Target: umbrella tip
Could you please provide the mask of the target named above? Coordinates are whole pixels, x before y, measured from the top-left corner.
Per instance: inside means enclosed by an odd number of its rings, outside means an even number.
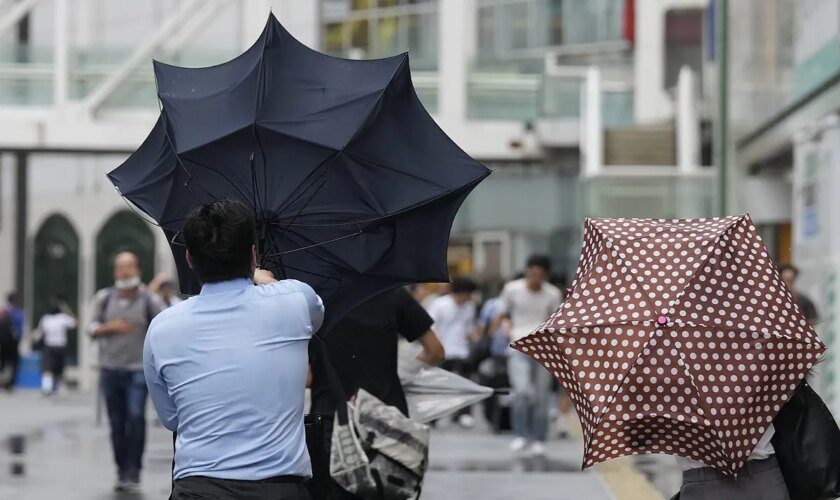
[[[669,321],[669,320],[666,316],[662,315],[657,318],[657,324],[661,326],[662,326],[666,325]]]

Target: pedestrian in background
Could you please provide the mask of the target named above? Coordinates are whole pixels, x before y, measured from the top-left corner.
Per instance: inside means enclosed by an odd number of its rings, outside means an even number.
[[[24,330],[24,312],[19,303],[17,294],[13,292],[8,294],[6,307],[0,310],[0,316],[5,318],[0,326],[0,386],[10,391],[14,388],[19,362],[19,346]]]
[[[432,327],[433,320],[415,298],[405,288],[397,288],[374,297],[356,308],[336,325],[324,340],[315,339],[310,343],[311,391],[311,413],[327,416],[324,435],[325,452],[328,457],[332,448],[333,416],[336,412],[337,405],[347,403],[336,401],[330,386],[321,347],[325,348],[346,395],[352,398],[361,387],[387,405],[395,407],[405,415],[410,417],[404,391],[398,375],[398,343],[400,339],[420,345],[421,349],[417,359],[427,364],[434,365],[440,364],[444,358],[444,349]],[[330,500],[346,500],[359,498],[345,490],[335,481],[330,480],[327,492],[313,491],[313,498],[319,494]],[[325,346],[318,346],[313,343],[322,341]],[[316,490],[320,485],[312,484]]]
[[[445,358],[440,367],[467,378],[471,377],[471,368],[468,362],[470,355],[470,345],[477,340],[478,329],[476,305],[473,296],[476,290],[476,285],[472,280],[465,278],[456,278],[452,283],[450,292],[434,299],[428,306],[428,312],[433,321],[432,327],[437,334],[444,348]],[[467,407],[457,411],[452,418],[462,426],[468,428],[474,426],[474,420],[470,412],[471,408]]]
[[[164,308],[168,308],[173,306],[182,301],[181,297],[178,294],[178,288],[175,282],[170,278],[168,274],[162,273],[155,276],[155,278],[148,284],[148,290],[152,293],[157,294]]]
[[[295,280],[276,281],[269,271],[256,270],[255,221],[243,203],[222,198],[191,212],[184,225],[183,234],[186,245],[186,259],[201,284],[200,294],[163,311],[152,323],[145,343],[144,370],[154,405],[164,427],[178,434],[175,448],[173,500],[200,498],[212,499],[275,499],[304,500],[310,498],[303,483],[312,473],[304,432],[304,398],[308,364],[307,348],[310,339],[322,324],[324,312],[322,301],[310,286]]]
[[[14,385],[15,379],[15,365],[18,354],[17,349],[17,342],[14,337],[11,317],[6,309],[0,309],[0,388],[11,391]]]
[[[142,460],[146,439],[145,407],[148,393],[143,371],[143,346],[147,330],[152,320],[162,309],[159,299],[145,288],[141,281],[141,270],[139,260],[136,254],[126,251],[115,255],[113,262],[114,285],[97,292],[90,307],[88,331],[99,346],[100,388],[104,397],[111,429],[111,442],[118,475],[115,491],[133,491],[139,488]]]
[[[525,451],[536,456],[544,455],[548,428],[548,407],[551,397],[552,375],[531,358],[511,348],[508,358],[508,375],[511,383],[512,401],[512,423],[514,438],[510,445],[510,450],[515,453]],[[561,293],[559,289],[547,282],[551,269],[551,261],[547,256],[533,255],[527,260],[524,278],[513,281],[505,285],[500,296],[499,314],[491,327],[491,331],[505,319],[510,320],[510,340],[515,341],[527,335],[549,318],[561,303]]]
[[[65,366],[68,331],[77,327],[77,318],[61,297],[55,296],[49,299],[50,309],[48,313],[41,317],[33,339],[42,345],[42,368],[41,387],[44,395],[51,395],[56,393],[59,389]]]
[[[796,287],[796,282],[800,273],[799,269],[791,263],[783,263],[779,265],[779,271],[784,281],[793,294],[798,305],[807,321],[813,325],[818,321],[819,317],[818,311],[813,301]]]

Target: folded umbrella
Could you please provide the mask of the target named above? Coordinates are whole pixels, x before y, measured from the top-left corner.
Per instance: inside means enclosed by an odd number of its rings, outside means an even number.
[[[443,369],[425,364],[409,356],[400,355],[398,367],[400,380],[407,400],[411,419],[423,423],[430,422],[477,403],[489,397],[494,393],[493,389],[478,384],[466,378]]]
[[[424,109],[412,86],[407,54],[377,60],[355,61],[320,54],[295,40],[271,14],[259,40],[244,53],[227,63],[205,68],[183,68],[155,62],[154,67],[162,114],[140,149],[107,176],[122,195],[155,221],[168,237],[178,269],[182,293],[195,294],[200,288],[186,262],[180,232],[187,215],[196,207],[224,197],[240,200],[252,209],[258,228],[258,263],[282,278],[296,278],[313,286],[326,303],[325,333],[351,309],[381,292],[407,283],[448,280],[446,252],[451,224],[464,198],[490,172],[450,140]]]
[[[643,453],[666,453],[700,461],[731,477],[736,477],[765,430],[826,348],[799,309],[792,294],[781,279],[750,218],[746,216],[689,220],[587,219],[579,268],[569,296],[555,314],[531,335],[512,344],[514,348],[534,358],[556,376],[570,395],[581,419],[585,440],[584,468],[614,457]]]

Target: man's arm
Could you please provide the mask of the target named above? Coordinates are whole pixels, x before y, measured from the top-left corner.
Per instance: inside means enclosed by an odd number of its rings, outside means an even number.
[[[507,287],[504,287],[499,297],[498,302],[498,310],[496,315],[491,320],[487,329],[488,332],[493,332],[497,331],[504,321],[510,319],[510,311],[512,306],[510,293]]]
[[[422,348],[421,352],[417,357],[418,360],[430,365],[437,365],[444,361],[445,355],[445,350],[439,339],[434,331],[430,329],[420,336],[417,340],[420,344]]]
[[[157,413],[164,427],[173,432],[177,431],[178,424],[176,408],[170,397],[167,389],[155,365],[155,361],[150,341],[151,337],[147,335],[144,346],[144,361],[143,365],[145,378],[150,395]]]
[[[119,318],[106,322],[101,317],[101,312],[102,302],[109,292],[107,291],[100,291],[94,298],[89,308],[89,318],[92,318],[88,325],[87,330],[89,335],[94,338],[112,335],[129,333],[134,330],[134,326],[129,322],[123,318]]]

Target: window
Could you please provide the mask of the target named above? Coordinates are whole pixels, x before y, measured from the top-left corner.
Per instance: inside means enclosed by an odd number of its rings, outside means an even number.
[[[664,89],[675,88],[681,67],[687,66],[699,75],[702,69],[702,44],[704,11],[700,9],[677,9],[666,12],[665,24],[664,51],[665,56]]]
[[[503,56],[529,49],[539,49],[570,44],[580,44],[622,40],[625,0],[478,0],[478,54],[483,58]]]
[[[410,51],[412,68],[424,70],[437,68],[438,5],[436,0],[328,0],[322,3],[322,47],[328,53],[343,57],[377,58],[391,56],[404,51]]]

